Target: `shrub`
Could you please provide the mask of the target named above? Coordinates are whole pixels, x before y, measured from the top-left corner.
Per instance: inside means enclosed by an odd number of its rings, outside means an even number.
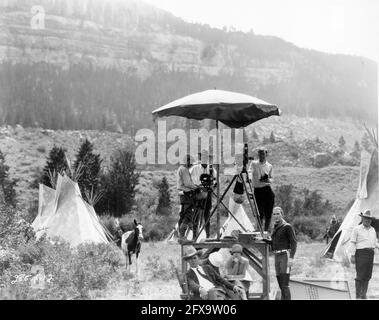
[[[39,146],[38,148],[37,146],[37,151],[41,153],[45,153],[46,151],[46,150],[45,146]]]
[[[10,167],[5,164],[5,159],[4,154],[0,151],[0,202],[1,200],[1,193],[3,193],[5,203],[8,205],[15,207],[17,204],[16,192],[15,187],[18,181],[15,179],[11,179],[9,176],[9,168]]]
[[[294,202],[293,195],[293,185],[291,184],[289,185],[282,185],[276,188],[275,193],[275,204],[276,206],[280,206],[283,210],[286,216],[288,215],[292,215],[293,213],[293,200]]]
[[[146,241],[158,241],[162,240],[165,236],[165,233],[161,230],[157,228],[157,224],[154,224],[147,232],[145,237]]]
[[[175,264],[171,259],[167,262],[169,263],[162,262],[160,256],[156,255],[152,255],[154,256],[149,256],[147,257],[146,268],[147,269],[151,272],[151,279],[169,280],[175,278]]]
[[[343,136],[342,135],[339,139],[339,143],[338,141],[339,145],[339,147],[342,148],[346,145],[346,142]]]
[[[275,189],[275,205],[282,207],[283,210],[286,217],[290,219],[297,216],[321,216],[332,209],[332,207],[327,199],[324,201],[321,194],[317,190],[311,191],[305,188],[301,191],[302,198],[294,198],[293,193],[293,185],[281,185]]]
[[[276,141],[275,136],[273,130],[270,135],[269,141],[272,143],[275,143]]]
[[[317,168],[321,168],[327,166],[331,164],[333,159],[332,158],[329,154],[325,153],[319,153],[315,155],[313,159],[313,165]]]
[[[321,235],[324,231],[324,225],[320,224],[315,218],[311,217],[306,217],[302,216],[300,217],[296,217],[292,220],[292,224],[295,230],[296,234],[302,234],[314,240]]]
[[[30,224],[20,218],[21,213],[7,206],[0,206],[0,287],[3,288],[0,293],[0,299],[82,299],[89,298],[92,291],[106,288],[110,281],[119,279],[121,266],[126,262],[122,253],[114,244],[104,244],[84,243],[73,249],[68,243],[61,239],[55,238],[48,241],[44,236],[36,240]],[[33,265],[40,265],[44,270],[47,281],[44,288],[38,289],[31,287],[30,279],[25,278],[20,282],[14,282],[21,275],[32,276],[31,271]]]
[[[163,215],[167,215],[171,213],[171,202],[170,197],[169,186],[166,177],[163,177],[158,189],[159,193],[158,205],[156,211],[157,214]]]
[[[140,174],[136,169],[136,163],[134,153],[128,150],[118,150],[115,155],[111,157],[111,164],[109,172],[104,172],[101,177],[101,188],[103,196],[96,206],[97,210],[101,213],[108,212],[115,216],[119,217],[130,212],[132,209],[134,203],[135,191],[136,186],[137,186]]]
[[[332,209],[328,200],[324,201],[323,202],[321,194],[316,190],[314,191],[309,191],[308,189],[304,189],[303,191],[304,197],[304,201],[302,206],[303,214],[303,215],[316,216],[320,216],[330,209]]]
[[[111,281],[119,279],[121,276],[120,266],[124,265],[124,258],[121,252],[116,246],[108,244],[98,244],[88,243],[80,245],[75,249],[72,249],[69,244],[61,239],[56,238],[51,242],[44,239],[39,241],[30,243],[19,248],[18,252],[14,251],[13,256],[7,255],[7,266],[0,275],[1,284],[12,289],[8,294],[12,297],[18,299],[85,299],[90,297],[92,291],[106,288]],[[43,267],[47,280],[43,289],[35,289],[30,286],[30,282],[24,281],[21,283],[11,284],[16,277],[21,274],[31,275],[31,264],[35,265],[37,264]],[[4,259],[1,259],[1,265],[4,266]]]
[[[296,235],[298,242],[300,242],[311,243],[312,241],[312,240],[309,236],[302,233],[300,233]]]
[[[115,236],[117,231],[116,227],[115,218],[109,215],[103,215],[99,217],[99,218],[102,223],[106,228],[112,235],[113,236]]]
[[[151,215],[153,216],[145,216],[141,218],[141,222],[144,227],[144,235],[146,241],[159,241],[165,239],[173,229],[178,219],[179,218],[173,215],[163,216]]]

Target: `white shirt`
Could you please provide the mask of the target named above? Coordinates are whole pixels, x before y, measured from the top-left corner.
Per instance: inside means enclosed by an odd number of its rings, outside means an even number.
[[[181,165],[178,170],[177,173],[177,189],[179,190],[179,194],[183,194],[183,192],[187,192],[195,189],[196,187],[191,178],[191,176],[187,167],[183,165]]]
[[[371,248],[374,249],[375,247],[379,247],[376,232],[374,228],[370,226],[369,228],[364,227],[362,223],[353,229],[352,234],[350,239],[351,245],[351,254],[353,255],[357,249]]]
[[[267,161],[266,160],[263,164],[258,160],[253,160],[250,164],[248,171],[249,171],[249,175],[253,183],[253,187],[255,188],[259,188],[263,187],[268,186],[271,184],[272,180],[272,172],[273,168],[271,164]],[[260,179],[263,175],[267,174],[269,178],[269,182],[261,182]]]
[[[191,175],[192,180],[194,184],[199,185],[201,184],[200,178],[201,174],[210,174],[209,169],[209,165],[208,165],[204,168],[200,163],[193,166],[189,169],[189,171]],[[217,176],[217,172],[215,168],[213,168],[213,177],[216,178]]]
[[[215,287],[213,283],[206,279],[202,276],[199,273],[197,269],[199,269],[202,274],[206,274],[201,266],[196,267],[198,268],[191,268],[195,273],[199,281],[199,285],[205,289],[207,291]]]

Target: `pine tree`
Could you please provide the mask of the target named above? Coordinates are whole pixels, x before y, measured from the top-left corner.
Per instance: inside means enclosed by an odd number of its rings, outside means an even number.
[[[76,156],[76,159],[73,166],[74,170],[79,170],[78,182],[81,192],[82,196],[86,199],[86,192],[96,192],[97,188],[98,188],[99,176],[102,161],[99,154],[93,154],[93,146],[89,140],[85,139],[86,140],[82,143]]]
[[[50,187],[54,187],[51,182],[51,178],[53,175],[55,179],[58,173],[67,172],[68,168],[67,160],[66,155],[66,149],[54,145],[52,149],[50,150],[45,167],[44,167],[40,181],[43,184]]]
[[[275,136],[273,130],[270,135],[270,138],[269,139],[271,143],[275,143],[276,141]]]
[[[353,157],[358,158],[360,157],[361,149],[360,145],[358,141],[356,141],[355,140],[354,147],[353,151],[349,154]]]
[[[253,139],[255,140],[259,140],[259,137],[255,129],[253,129],[252,136]]]
[[[371,153],[372,151],[372,146],[370,140],[370,139],[367,133],[364,133],[363,137],[362,135],[361,145],[363,149]]]
[[[346,142],[343,136],[342,135],[339,139],[339,147],[342,148],[346,145]]]
[[[110,171],[102,173],[100,180],[101,190],[103,196],[97,204],[95,209],[100,213],[107,213],[119,217],[130,212],[134,204],[135,191],[139,178],[139,173],[136,169],[136,163],[134,153],[128,150],[118,150],[115,155],[111,157]]]
[[[361,150],[361,149],[360,145],[358,141],[355,141],[354,147],[354,151],[359,153]]]
[[[10,167],[5,164],[5,159],[4,155],[0,149],[0,201],[4,201],[6,205],[9,205],[13,207],[17,206],[16,192],[15,188],[17,181],[16,179],[10,179],[9,174],[9,168]]]
[[[171,204],[169,188],[169,186],[166,177],[163,177],[161,182],[159,185],[159,196],[158,205],[156,210],[156,214],[165,215],[170,214]]]

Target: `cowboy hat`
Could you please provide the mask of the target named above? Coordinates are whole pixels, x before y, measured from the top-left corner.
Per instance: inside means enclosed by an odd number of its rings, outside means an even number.
[[[373,219],[375,218],[371,216],[371,212],[370,210],[366,210],[363,214],[362,212],[358,215],[361,216],[362,218],[366,218]]]
[[[222,266],[224,262],[223,259],[223,257],[221,253],[217,251],[218,252],[214,252],[209,255],[209,260],[212,265],[218,268]]]
[[[232,247],[231,251],[232,255],[234,253],[242,253],[243,249],[241,245],[237,244],[234,244]]]
[[[183,259],[185,260],[190,258],[194,256],[195,255],[200,255],[201,253],[201,252],[196,250],[193,246],[187,246],[183,248]]]

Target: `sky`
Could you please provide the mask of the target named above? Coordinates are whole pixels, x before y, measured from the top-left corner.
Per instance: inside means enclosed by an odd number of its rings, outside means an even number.
[[[238,30],[245,31],[253,30],[256,34],[277,36],[300,47],[313,49],[330,53],[342,53],[358,55],[367,57],[379,63],[379,0],[373,0],[142,0],[158,7],[164,9],[189,22],[197,22],[207,24],[219,28],[233,26]]]

